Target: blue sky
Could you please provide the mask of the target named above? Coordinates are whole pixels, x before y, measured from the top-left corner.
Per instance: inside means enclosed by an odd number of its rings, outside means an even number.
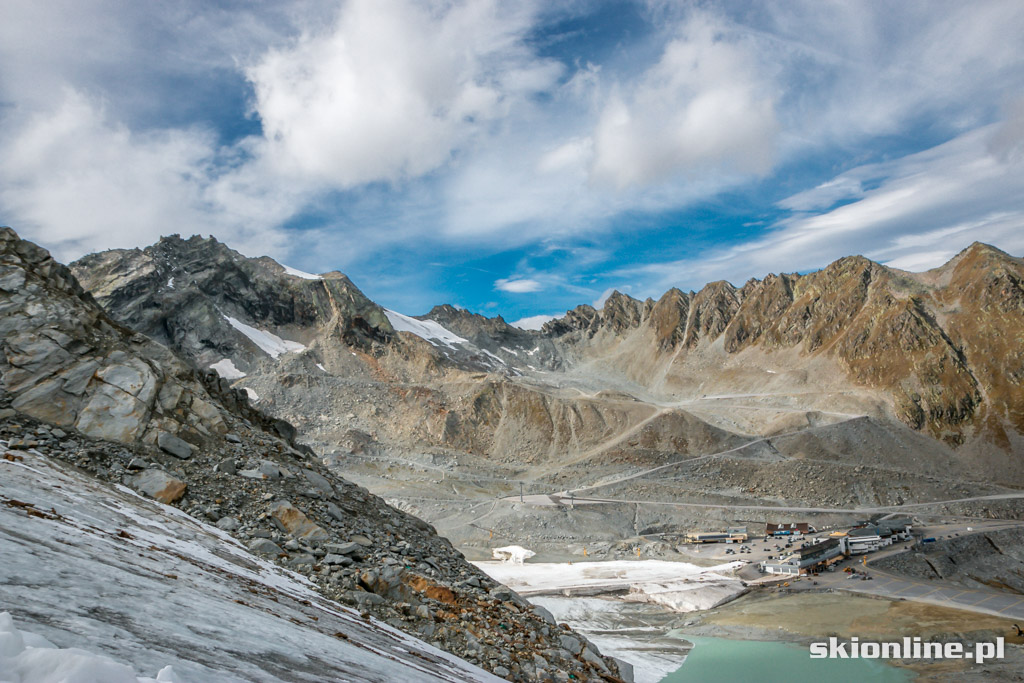
[[[379,304],[413,315],[445,302],[512,321],[558,314],[580,303],[598,303],[615,288],[643,298],[724,278],[738,285],[771,272],[806,272],[855,252],[910,271],[937,266],[976,239],[1024,255],[1024,5],[1017,0],[985,2],[540,2],[371,0],[271,2],[60,0],[46,2],[5,2],[0,44],[0,220],[68,261],[93,250],[148,245],[166,233],[213,235],[249,256],[267,254],[305,271],[342,270]]]

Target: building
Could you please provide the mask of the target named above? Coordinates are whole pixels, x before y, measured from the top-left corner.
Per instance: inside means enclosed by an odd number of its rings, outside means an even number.
[[[889,529],[873,525],[869,525],[852,529],[848,532],[847,543],[850,555],[859,555],[873,552],[892,543],[893,535]]]
[[[778,536],[801,535],[811,533],[813,530],[808,523],[796,523],[782,524],[766,523],[766,536]]]
[[[827,538],[819,542],[796,549],[792,555],[797,556],[800,569],[807,573],[812,573],[820,570],[845,558],[847,538]]]
[[[760,566],[762,571],[772,574],[795,575],[814,573],[830,565],[843,559],[846,555],[846,538],[829,538],[819,542],[796,549],[789,555],[774,562],[763,561]]]
[[[686,541],[692,543],[740,543],[745,542],[748,538],[746,527],[729,527],[726,531],[693,532],[686,535]]]
[[[798,563],[793,559],[793,555],[775,562],[769,561],[764,561],[760,563],[759,567],[761,571],[770,574],[778,574],[796,576],[800,574],[800,569]]]
[[[889,532],[892,537],[892,542],[910,540],[912,531],[912,519],[908,517],[894,517],[896,518],[883,519],[876,521],[875,525],[881,529]]]

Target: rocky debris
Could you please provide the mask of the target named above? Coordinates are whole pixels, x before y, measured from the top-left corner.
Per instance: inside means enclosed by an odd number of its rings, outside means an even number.
[[[211,373],[196,373],[159,345],[110,321],[82,291],[73,277],[42,250],[4,229],[0,234],[0,322],[3,384],[0,394],[0,441],[14,442],[70,464],[108,483],[127,485],[217,525],[260,553],[306,576],[325,596],[357,607],[383,621],[510,680],[617,680],[619,668],[610,657],[559,655],[556,637],[564,631],[531,609],[528,602],[483,574],[425,522],[386,505],[380,498],[332,473],[305,448],[295,446],[293,428],[253,410]],[[181,443],[160,438],[162,432],[196,445],[185,460]]]
[[[125,483],[134,488],[165,504],[172,504],[181,499],[185,494],[187,486],[184,482],[160,470],[154,469],[145,469],[137,474],[125,478]]]
[[[556,625],[554,617],[483,574],[428,525],[390,507],[364,489],[335,476],[314,460],[298,459],[277,438],[238,420],[231,428],[242,437],[241,444],[221,441],[183,461],[154,446],[140,444],[125,445],[96,439],[68,430],[56,438],[47,426],[18,413],[0,424],[0,440],[31,435],[39,450],[113,483],[123,483],[156,498],[174,481],[185,487],[173,503],[195,516],[208,520],[243,541],[252,551],[308,576],[326,596],[357,608],[509,680],[629,680],[625,666],[599,655],[591,645],[573,653],[562,645],[566,635],[585,643],[585,638]],[[288,477],[252,479],[214,467],[225,460],[229,451],[254,469],[260,461],[273,462]],[[309,482],[304,469],[326,479],[334,492],[329,499],[303,497]],[[126,464],[135,461],[151,465],[133,474]],[[0,411],[7,399],[0,393]]]
[[[939,539],[933,543],[917,545],[912,552],[894,554],[875,561],[872,565],[884,570],[918,579],[931,580],[940,579],[957,583],[967,588],[993,588],[1018,595],[1024,594],[1024,529],[1012,528],[1003,530],[989,531]]]

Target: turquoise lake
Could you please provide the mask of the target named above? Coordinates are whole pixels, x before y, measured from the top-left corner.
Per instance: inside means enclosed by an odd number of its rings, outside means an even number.
[[[903,683],[914,680],[910,672],[874,660],[862,659],[810,659],[807,646],[780,642],[746,641],[709,637],[691,636],[676,632],[675,635],[695,644],[683,665],[676,671],[663,678],[661,683],[735,683],[743,681],[755,681],[759,683],[801,683],[805,681],[870,681],[874,683]]]

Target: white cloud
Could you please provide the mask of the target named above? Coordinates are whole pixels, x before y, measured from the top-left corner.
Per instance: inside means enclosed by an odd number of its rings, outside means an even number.
[[[646,278],[652,291],[660,292],[671,286],[699,287],[712,280],[727,279],[735,284],[773,272],[811,271],[845,255],[858,254],[904,269],[917,270],[938,266],[973,241],[986,241],[1012,253],[1024,253],[1024,161],[990,154],[991,138],[1000,128],[991,125],[925,151],[888,162],[857,167],[832,180],[839,186],[852,186],[861,178],[882,178],[878,187],[864,192],[862,199],[819,214],[799,213],[776,224],[764,237],[684,260],[632,268],[622,272]]]
[[[806,211],[832,208],[839,201],[862,197],[864,193],[860,179],[850,176],[841,176],[832,179],[813,188],[791,196],[779,202],[778,206],[795,211]]]
[[[1024,91],[1024,8],[1018,0],[889,4],[794,2],[749,5],[662,3],[652,16],[650,32],[626,36],[600,65],[539,56],[535,30],[555,13],[589,12],[586,3],[501,3],[496,0],[402,0],[231,4],[227,9],[194,0],[159,4],[114,0],[15,2],[6,5],[0,34],[0,219],[69,258],[97,248],[144,245],[167,231],[213,233],[247,253],[269,253],[312,270],[347,268],[354,263],[409,263],[391,256],[417,249],[510,249],[543,242],[620,244],[614,233],[659,224],[658,214],[749,186],[751,175],[781,167],[794,190],[779,207],[800,212],[744,244],[693,258],[629,271],[672,284],[820,266],[834,257],[861,250],[890,263],[925,264],[968,237],[1013,242],[1018,225],[1024,105],[1004,99]],[[573,263],[507,279],[514,288],[531,276],[548,291],[593,281],[573,277],[594,265]],[[880,164],[878,136],[891,136],[902,150],[957,136],[954,145]],[[255,124],[240,117],[247,82],[253,87],[251,107],[264,129],[238,141]],[[965,135],[992,121],[1002,103],[1006,122],[985,141]],[[900,239],[945,234],[941,248]],[[322,221],[315,229],[287,230],[289,221],[305,227],[304,212]],[[426,289],[417,273],[402,290]],[[674,244],[687,245],[685,216]],[[233,99],[220,97],[223,85],[234,86]],[[768,196],[778,184],[760,184]]]
[[[530,293],[540,291],[544,288],[541,282],[534,279],[500,279],[495,282],[495,288],[501,291],[513,293]]]
[[[289,206],[277,204],[277,195],[239,192],[234,175],[218,177],[214,169],[217,150],[210,133],[193,129],[133,133],[122,125],[108,121],[103,107],[70,89],[55,112],[32,116],[11,137],[0,143],[4,162],[0,167],[0,205],[4,210],[4,220],[24,235],[48,245],[59,259],[69,260],[89,251],[153,243],[161,235],[177,232],[211,233],[241,249],[257,253],[280,251],[284,237],[275,227],[291,212]]]
[[[339,187],[351,187],[375,181],[396,181],[423,175],[450,162],[453,154],[493,121],[505,115],[518,99],[551,86],[561,69],[558,63],[536,58],[522,45],[523,34],[532,24],[529,9],[511,9],[493,0],[474,2],[414,2],[403,0],[352,0],[344,5],[329,31],[303,35],[290,46],[270,50],[246,71],[256,95],[255,108],[263,125],[268,154],[284,169]]]
[[[526,330],[539,330],[545,323],[557,318],[559,316],[551,315],[545,315],[541,314],[520,319],[509,324],[511,325]]]
[[[697,15],[685,23],[680,36],[668,42],[659,62],[645,72],[635,84],[621,84],[604,107],[594,134],[593,178],[621,188],[658,182],[680,173],[690,175],[703,171],[725,169],[762,174],[772,168],[778,130],[772,98],[745,44],[726,36],[711,16]]]

